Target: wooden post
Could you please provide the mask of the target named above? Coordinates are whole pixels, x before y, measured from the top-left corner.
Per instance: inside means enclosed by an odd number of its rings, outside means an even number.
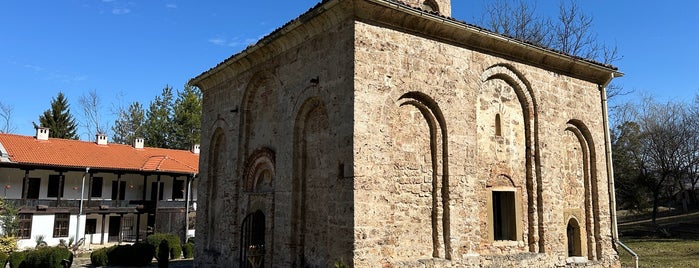
[[[23,181],[22,199],[27,199],[29,183],[29,169],[26,169],[25,171],[25,175]]]
[[[102,216],[101,231],[100,244],[103,245],[104,245],[104,240],[105,228],[106,214],[103,213]],[[108,235],[108,232],[107,233]]]

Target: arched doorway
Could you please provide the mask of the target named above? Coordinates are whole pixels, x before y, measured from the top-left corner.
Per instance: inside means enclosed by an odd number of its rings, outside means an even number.
[[[571,218],[568,222],[567,227],[568,256],[571,257],[582,256],[580,228],[579,224],[575,218]]]
[[[241,231],[240,262],[240,267],[247,268],[253,268],[264,267],[265,245],[265,216],[263,212],[259,210],[255,212],[247,215],[243,221]]]

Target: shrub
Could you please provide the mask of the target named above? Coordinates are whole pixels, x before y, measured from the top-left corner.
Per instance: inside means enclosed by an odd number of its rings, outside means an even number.
[[[15,237],[0,237],[0,252],[3,252],[7,254],[16,250],[17,248],[17,238]]]
[[[167,268],[169,265],[169,254],[168,254],[170,250],[169,245],[169,243],[167,239],[163,239],[160,243],[158,247],[158,253],[157,257],[158,261],[158,267],[161,268]]]
[[[168,241],[170,252],[170,258],[173,259],[180,258],[182,252],[182,248],[180,239],[177,235],[168,233],[156,233],[151,235],[146,238],[146,242],[151,245],[155,248],[155,257],[157,258],[159,255],[159,251],[158,247],[160,243],[164,239]]]
[[[63,266],[62,261],[66,260],[70,263],[72,263],[72,253],[68,249],[61,247],[43,247],[29,252],[26,257],[22,265],[23,268],[62,268]]]
[[[134,261],[132,265],[135,266],[145,266],[151,263],[155,253],[155,249],[152,245],[145,243],[137,243],[133,244],[131,248],[133,252],[131,257]]]
[[[8,257],[9,257],[7,253],[3,252],[0,251],[0,267],[5,267],[6,262],[8,261]]]
[[[12,252],[9,256],[9,258],[10,268],[19,268],[21,264],[26,258],[27,254],[30,251],[15,251],[17,252]]]
[[[193,258],[194,254],[194,244],[189,242],[187,243],[185,243],[183,247],[183,252],[184,258],[190,259],[188,258]]]
[[[108,256],[107,251],[108,253],[108,248],[102,248],[95,250],[91,253],[90,257],[91,263],[94,266],[104,266],[108,265]]]

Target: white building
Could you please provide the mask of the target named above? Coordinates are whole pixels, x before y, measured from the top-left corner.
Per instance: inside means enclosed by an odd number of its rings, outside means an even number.
[[[143,240],[147,234],[154,232],[178,233],[183,239],[194,235],[194,218],[196,207],[196,183],[192,183],[198,175],[199,148],[196,144],[190,151],[143,147],[144,139],[136,139],[133,145],[109,144],[105,135],[97,135],[95,142],[49,138],[47,128],[39,128],[35,137],[10,134],[0,134],[0,185],[4,187],[4,192],[0,193],[7,202],[19,208],[20,228],[18,233],[20,248],[36,246],[36,237],[43,236],[48,245],[57,245],[60,239],[85,238],[85,245],[118,242],[133,242]]]

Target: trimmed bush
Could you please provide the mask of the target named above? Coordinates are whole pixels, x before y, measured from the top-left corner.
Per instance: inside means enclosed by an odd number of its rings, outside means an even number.
[[[104,266],[108,265],[108,256],[107,251],[108,253],[108,248],[102,248],[95,250],[91,253],[90,257],[92,266],[96,266],[98,267],[100,266]]]
[[[23,268],[63,268],[62,260],[66,260],[71,264],[73,258],[72,253],[67,249],[63,247],[42,247],[40,248],[29,252],[26,257],[22,265]]]
[[[184,258],[190,259],[188,258],[193,258],[194,254],[194,245],[195,244],[187,242],[189,243],[185,243],[183,247],[183,252]]]
[[[0,265],[1,267],[5,267],[6,262],[8,261],[8,257],[9,257],[7,253],[0,251]]]
[[[27,253],[30,251],[18,251],[10,253],[9,258],[10,268],[20,268],[21,263],[26,259]]]
[[[168,252],[170,251],[169,243],[167,239],[163,239],[160,243],[158,247],[158,253],[157,257],[158,261],[158,267],[161,268],[167,268],[169,265],[169,256]]]
[[[131,257],[134,261],[132,265],[135,266],[144,266],[149,265],[152,261],[155,253],[155,249],[152,245],[145,243],[137,243],[132,245],[131,249],[132,251]]]
[[[158,247],[160,243],[164,239],[168,241],[169,246],[170,250],[170,259],[177,259],[181,257],[182,251],[182,247],[180,239],[178,235],[167,233],[156,233],[151,235],[146,238],[146,242],[151,245],[155,248],[155,254],[156,259],[159,255],[159,251]]]

